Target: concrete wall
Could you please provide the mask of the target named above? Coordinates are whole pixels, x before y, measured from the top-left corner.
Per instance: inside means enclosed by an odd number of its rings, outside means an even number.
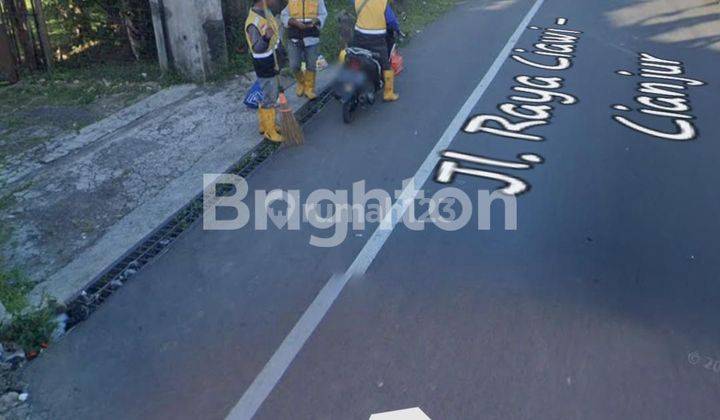
[[[157,10],[160,16],[155,16],[156,33],[164,37],[164,48],[158,48],[159,54],[165,49],[166,58],[159,57],[161,65],[165,59],[168,64],[190,80],[200,82],[204,81],[228,61],[227,46],[221,4],[221,0],[153,0],[159,7],[153,7],[153,11]],[[157,27],[162,22],[162,28]]]

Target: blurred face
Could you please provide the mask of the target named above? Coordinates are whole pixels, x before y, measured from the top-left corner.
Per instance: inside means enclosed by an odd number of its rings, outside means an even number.
[[[257,1],[255,4],[256,9],[257,8],[262,9],[267,5],[268,9],[269,9],[274,13],[278,12],[279,10],[279,0],[266,0],[265,2],[261,1]]]

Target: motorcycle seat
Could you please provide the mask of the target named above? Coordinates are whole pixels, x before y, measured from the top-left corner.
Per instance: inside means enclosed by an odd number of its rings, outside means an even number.
[[[352,55],[352,56],[368,58],[377,61],[380,59],[379,54],[363,48],[355,47],[349,47],[345,49],[348,56]]]

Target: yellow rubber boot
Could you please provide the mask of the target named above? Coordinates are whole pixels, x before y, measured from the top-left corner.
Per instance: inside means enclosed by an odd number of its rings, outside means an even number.
[[[296,81],[296,94],[299,98],[300,97],[304,96],[306,94],[305,79],[306,81],[305,72],[301,71],[295,73]]]
[[[383,99],[388,102],[395,101],[399,99],[399,95],[394,92],[394,70],[387,70],[383,72],[385,85],[384,86],[384,92]]]
[[[317,95],[315,91],[316,79],[316,73],[308,71],[305,74],[305,95],[308,99],[313,100],[317,98]]]
[[[265,121],[263,117],[262,108],[258,108],[257,114],[258,116],[258,124],[259,134],[264,135],[266,130],[265,123]]]
[[[260,111],[262,120],[263,120],[265,132],[264,133],[264,137],[269,140],[275,142],[283,142],[284,138],[279,134],[277,130],[276,119],[276,112],[275,108],[268,108],[270,109],[261,108]]]

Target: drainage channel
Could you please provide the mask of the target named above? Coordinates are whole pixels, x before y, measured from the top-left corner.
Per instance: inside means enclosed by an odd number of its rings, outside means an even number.
[[[201,217],[203,206],[203,195],[201,191],[191,202],[186,205],[145,239],[139,243],[117,262],[108,268],[99,276],[72,301],[67,306],[67,320],[65,330],[68,331],[79,323],[85,320],[110,296],[142,268],[166,250],[170,244],[179,237]],[[244,177],[248,176],[270,156],[280,148],[281,144],[263,140],[226,172]],[[328,88],[318,95],[317,99],[302,106],[295,114],[300,124],[304,124],[322,109],[332,98],[332,91]]]

